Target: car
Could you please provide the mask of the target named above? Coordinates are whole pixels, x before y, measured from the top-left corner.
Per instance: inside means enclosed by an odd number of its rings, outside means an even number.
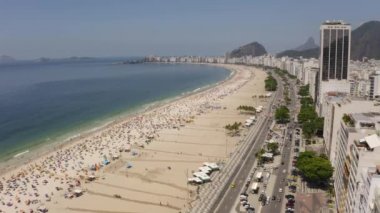
[[[289,207],[285,210],[289,211],[294,212],[294,208],[291,208]]]
[[[276,196],[274,194],[272,197],[272,200],[276,200]]]
[[[291,194],[288,194],[284,196],[286,197],[284,198],[289,199],[295,199],[295,196]]]
[[[240,201],[247,201],[247,197],[240,197]]]
[[[247,200],[243,200],[239,202],[242,204],[243,205],[247,204]]]
[[[286,207],[294,207],[294,203],[286,203]]]
[[[246,208],[247,212],[248,213],[254,213],[255,212],[255,208],[253,207],[249,207],[247,210]]]
[[[236,184],[235,183],[231,183],[230,187],[233,188],[235,188]]]
[[[279,188],[279,193],[282,193],[283,189],[282,191],[282,188]]]
[[[243,192],[239,195],[248,197],[248,194],[245,192]]]

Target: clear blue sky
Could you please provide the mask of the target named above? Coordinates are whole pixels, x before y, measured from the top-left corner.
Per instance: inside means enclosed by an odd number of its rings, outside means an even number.
[[[319,24],[328,19],[342,19],[352,24],[353,29],[365,21],[374,20],[380,20],[380,0],[320,0],[316,1],[252,0],[232,0],[228,1],[220,0],[191,0],[186,1],[176,0],[138,0],[134,1],[120,0],[90,0],[86,1],[76,0],[48,0],[44,1],[30,0],[19,1],[15,0],[0,0],[0,55],[5,54],[21,59],[26,59],[42,57],[93,56],[141,56],[150,54],[169,55],[195,54],[200,55],[221,55],[228,50],[252,41],[257,41],[263,44],[269,52],[273,53],[297,46],[312,35],[319,42]]]

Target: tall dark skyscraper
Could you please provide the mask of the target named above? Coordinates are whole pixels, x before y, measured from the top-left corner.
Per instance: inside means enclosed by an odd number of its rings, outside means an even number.
[[[348,66],[350,57],[351,37],[351,26],[347,24],[342,21],[327,21],[322,24],[320,28],[321,36],[320,66],[321,70],[320,77],[321,81],[328,81],[332,79],[341,80],[347,80],[349,71],[349,67]]]
[[[318,88],[316,88],[317,93],[316,102],[317,111],[319,115],[323,116],[324,112],[322,108],[322,105],[324,101],[324,96],[329,92],[335,92],[350,93],[350,85],[348,81],[349,75],[349,67],[351,43],[351,26],[343,21],[325,21],[320,27],[321,38],[320,43],[320,62],[319,77]]]

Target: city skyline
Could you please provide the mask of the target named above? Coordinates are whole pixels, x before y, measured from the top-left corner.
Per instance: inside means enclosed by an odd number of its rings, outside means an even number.
[[[287,49],[295,48],[312,35],[319,44],[319,25],[326,20],[343,20],[351,24],[354,29],[362,23],[367,21],[380,19],[375,5],[380,3],[371,1],[363,2],[353,2],[349,5],[337,1],[329,4],[329,8],[324,8],[324,2],[309,3],[275,2],[236,2],[222,1],[217,4],[209,2],[181,2],[167,1],[159,3],[146,1],[132,2],[115,1],[107,4],[99,1],[83,1],[47,2],[37,1],[20,4],[9,1],[3,1],[0,10],[0,55],[9,55],[19,59],[30,59],[42,57],[51,57],[88,56],[92,57],[117,56],[141,56],[153,54],[162,55],[222,55],[229,50],[253,41],[257,41],[264,45],[268,52],[274,53]],[[366,11],[365,16],[354,12],[359,8]],[[325,9],[323,13],[319,13],[321,9]]]

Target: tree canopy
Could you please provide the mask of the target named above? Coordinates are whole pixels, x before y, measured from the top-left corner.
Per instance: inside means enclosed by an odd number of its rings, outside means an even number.
[[[277,88],[277,81],[273,78],[274,77],[270,75],[266,78],[265,83],[265,90],[268,91],[275,91]]]
[[[237,109],[237,110],[246,111],[254,113],[256,112],[256,108],[252,106],[240,105]]]
[[[308,84],[304,86],[299,87],[301,88],[300,89],[298,93],[298,95],[305,97],[305,96],[309,96],[309,84]]]
[[[274,154],[276,154],[278,151],[279,146],[278,143],[268,143],[267,147],[268,151]]]
[[[330,161],[323,156],[317,156],[316,152],[310,151],[304,151],[306,152],[301,152],[297,161],[296,165],[299,170],[305,179],[310,182],[317,182],[319,183],[328,181],[332,176],[333,174],[334,169],[332,166]]]
[[[242,124],[241,122],[234,122],[231,126],[231,124],[226,125],[225,128],[225,129],[229,131],[229,134],[235,135],[239,133],[240,129],[240,128]]]
[[[312,98],[308,96],[306,97],[302,97],[300,103],[301,101],[301,107],[300,111],[298,115],[298,122],[303,125],[302,126],[303,133],[306,138],[311,138],[311,137],[319,132],[319,133],[323,132],[324,120],[324,118],[318,116],[315,110],[315,109]]]
[[[280,107],[276,109],[275,116],[275,120],[276,118],[277,123],[285,123],[289,122],[290,117],[289,110],[286,106],[280,106]]]

